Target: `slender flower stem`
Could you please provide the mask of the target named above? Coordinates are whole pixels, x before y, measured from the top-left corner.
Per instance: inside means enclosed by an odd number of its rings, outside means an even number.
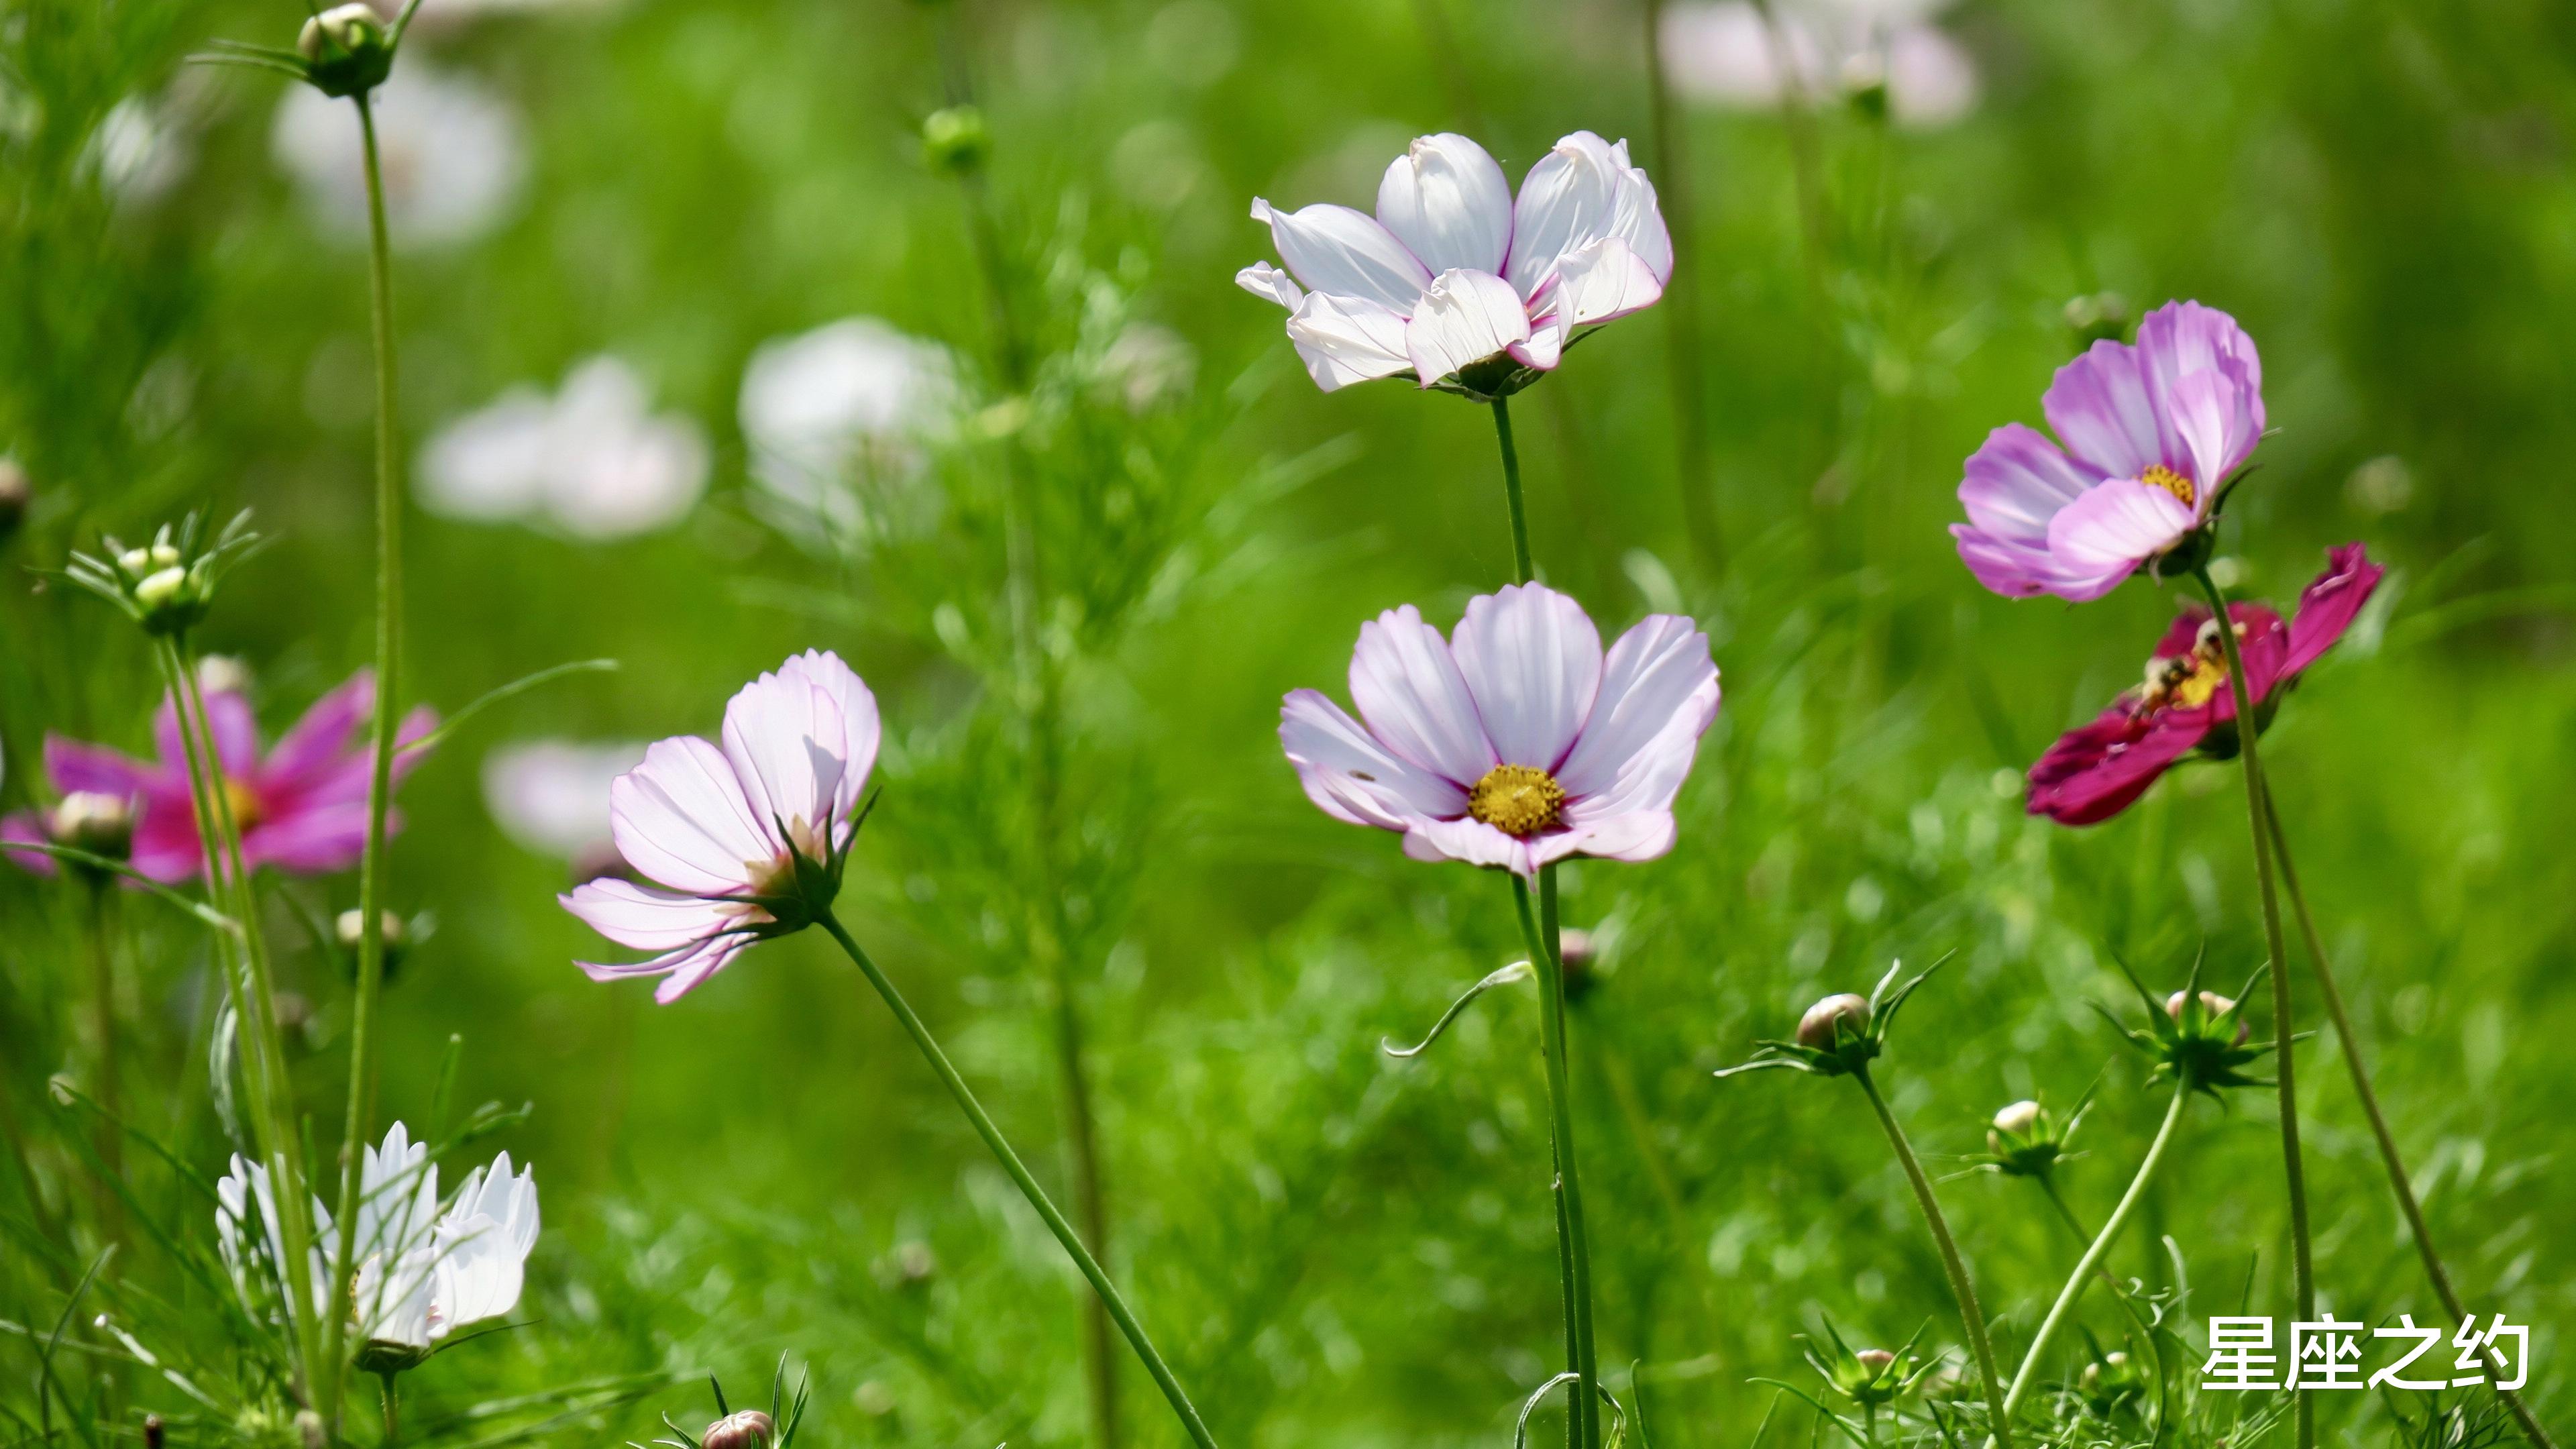
[[[2094,1233],[2085,1227],[2066,1202],[2050,1176],[2042,1174],[2035,1179],[2079,1244],[2089,1244],[2093,1239]],[[2095,1275],[2122,1305],[2138,1328],[2153,1343],[2153,1328],[2109,1269],[2097,1262],[2094,1269]]]
[[[1647,89],[1661,214],[1668,228],[1674,256],[1673,277],[1662,300],[1667,313],[1670,381],[1673,395],[1678,482],[1683,515],[1691,546],[1704,567],[1718,567],[1724,560],[1723,539],[1709,487],[1709,448],[1706,420],[1694,208],[1682,132],[1664,68],[1660,37],[1666,0],[1646,0],[1643,9]]]
[[[2274,1010],[2278,1101],[2292,1239],[2296,1304],[2300,1321],[2316,1320],[2312,1250],[2306,1187],[2296,1108],[2293,1010],[2272,854],[2265,826],[2265,789],[2258,751],[2259,726],[2231,613],[2224,595],[2204,563],[2194,574],[2218,619],[2248,797],[2249,822],[2265,928]],[[2314,1449],[2315,1429],[2312,1396],[2298,1393],[2295,1398],[2297,1449]]]
[[[391,1372],[379,1375],[382,1416],[384,1427],[382,1443],[387,1446],[395,1445],[399,1439],[398,1376]]]
[[[376,383],[375,488],[377,589],[370,776],[360,882],[361,928],[357,954],[348,1100],[342,1146],[338,1222],[354,1224],[361,1190],[362,1145],[371,1134],[376,1096],[388,865],[385,843],[400,713],[397,692],[401,647],[402,499],[396,444],[397,359],[393,330],[390,246],[378,141],[369,92],[353,97],[362,133],[370,228],[370,297]],[[345,1233],[332,1266],[332,1303],[345,1301],[355,1269],[355,1233]],[[334,1368],[322,1390],[325,1423],[338,1423],[341,1375]],[[330,1363],[337,1366],[345,1354],[347,1323],[335,1312],[328,1327]],[[386,1401],[390,1439],[392,1403],[389,1383]]]
[[[1507,504],[1514,554],[1515,582],[1525,584],[1534,580],[1534,568],[1526,519],[1520,468],[1506,398],[1498,397],[1491,403],[1502,460]]]
[[[2002,1413],[2007,1417],[2020,1405],[2056,1333],[2144,1193],[2161,1163],[2187,1105],[2192,1088],[2190,1082],[2178,1082],[2169,1108],[2131,1184],[2070,1275],[2038,1329],[2004,1399]]]
[[[2006,1449],[2013,1445],[2002,1387],[1984,1317],[1966,1267],[1939,1206],[1932,1185],[1870,1074],[1864,1070],[1852,1073],[1868,1099],[1913,1190],[1940,1255],[1962,1318],[1966,1337],[1983,1380],[1992,1421],[1992,1438]]]
[[[2280,867],[2282,885],[2289,898],[2324,1001],[2342,1049],[2354,1089],[2372,1129],[2385,1169],[2430,1281],[2449,1316],[2458,1321],[2467,1318],[2455,1288],[2438,1253],[2397,1146],[2373,1088],[2341,994],[2295,868],[2274,798],[2266,782],[2262,804],[2264,820]],[[2555,1449],[2553,1442],[2516,1391],[2498,1390],[2535,1449]],[[2490,1347],[2501,1367],[2501,1352]]]
[[[100,1159],[110,1176],[121,1176],[122,1116],[118,1038],[117,988],[114,935],[114,896],[104,875],[94,875],[87,881],[87,934],[92,978],[94,1028],[98,1037],[97,1076],[94,1091],[105,1116],[98,1144]],[[102,1221],[113,1235],[117,1217],[115,1196],[102,1185]]]
[[[977,1132],[1091,1286],[1173,1408],[1190,1438],[1201,1449],[1216,1449],[1215,1441],[1189,1398],[1111,1280],[1076,1231],[1035,1180],[939,1045],[890,980],[828,909],[817,920],[866,976],[957,1102]]]
[[[1542,1041],[1550,1103],[1551,1142],[1560,1235],[1561,1274],[1567,1297],[1569,1370],[1577,1375],[1575,1405],[1570,1414],[1585,1449],[1597,1449],[1601,1442],[1597,1397],[1598,1371],[1593,1331],[1589,1253],[1573,1142],[1565,1000],[1554,866],[1542,867],[1535,915],[1528,883],[1516,873],[1513,877],[1516,905],[1526,944],[1541,981]]]

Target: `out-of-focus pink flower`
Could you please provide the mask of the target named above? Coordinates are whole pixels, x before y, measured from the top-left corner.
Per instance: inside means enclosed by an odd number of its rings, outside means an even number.
[[[1448,133],[1420,137],[1388,167],[1380,185],[1375,218],[1347,206],[1316,204],[1284,214],[1256,197],[1251,217],[1268,226],[1287,270],[1260,261],[1237,274],[1239,286],[1291,309],[1287,332],[1317,385],[1328,392],[1359,381],[1409,374],[1423,387],[1445,386],[1479,396],[1498,395],[1553,367],[1579,331],[1655,304],[1672,272],[1674,253],[1649,179],[1629,161],[1627,146],[1584,131],[1566,136],[1530,169],[1516,200],[1500,165],[1473,139]]]
[[[1980,90],[1976,64],[1962,45],[1932,21],[1941,0],[1802,0],[1774,5],[1770,22],[1750,0],[1686,0],[1664,8],[1658,39],[1665,72],[1677,92],[1688,99],[1743,109],[1771,107],[1793,89],[1811,103],[1884,85],[1889,115],[1902,126],[1931,128],[1957,121],[1974,108]]]
[[[2141,567],[2200,531],[2211,515],[2220,487],[2252,455],[2265,425],[2259,356],[2251,339],[2227,314],[2192,302],[2169,303],[2142,320],[2135,346],[2104,340],[2058,370],[2041,403],[2057,442],[2020,423],[1999,427],[1967,461],[1959,495],[1969,522],[1951,526],[1962,559],[1986,587],[2012,597],[2052,594],[2078,603],[2102,597]]]
[[[1450,641],[1406,605],[1363,625],[1350,670],[1350,688],[1365,725],[1314,689],[1292,691],[1283,704],[1280,740],[1311,801],[1336,819],[1403,833],[1407,854],[1422,860],[1451,859],[1528,874],[1574,854],[1637,861],[1667,852],[1677,834],[1671,807],[1721,699],[1707,636],[1679,615],[1651,615],[1621,636],[1604,656],[1596,629],[1574,599],[1532,583],[1473,599]]]
[[[613,878],[595,879],[558,898],[567,909],[618,944],[659,954],[633,965],[579,963],[594,980],[662,976],[655,998],[666,1005],[707,981],[753,942],[804,928],[829,907],[855,827],[859,803],[881,739],[878,708],[867,686],[833,654],[808,650],[742,688],[727,706],[719,745],[691,735],[662,740],[611,787],[610,825],[619,853],[654,885]]]
[[[319,874],[355,865],[364,851],[370,757],[361,734],[373,707],[372,674],[363,671],[321,699],[263,756],[251,707],[241,693],[209,690],[204,700],[228,801],[249,869],[271,866],[296,874]],[[204,871],[204,856],[175,709],[166,699],[154,719],[158,760],[142,761],[112,749],[49,735],[44,746],[47,773],[56,790],[126,800],[135,811],[130,863],[137,872],[163,882],[188,881]],[[434,711],[421,706],[404,719],[393,771],[400,780],[421,758],[410,748],[437,723]],[[43,839],[23,814],[0,826],[0,839]],[[33,852],[10,852],[11,858],[36,870],[50,868]],[[399,814],[388,817],[388,831],[399,828]]]
[[[2029,770],[2028,810],[2068,825],[2098,824],[2128,807],[2162,774],[2195,750],[2227,757],[2237,750],[2235,707],[2215,618],[2204,608],[2185,609],[2154,650],[2143,685],[2126,693],[2097,719],[2060,737]],[[2272,609],[2248,602],[2230,605],[2259,729],[2268,722],[2282,692],[2342,637],[2384,573],[2356,543],[2329,551],[2329,568],[2304,590],[2295,617],[2286,622]]]

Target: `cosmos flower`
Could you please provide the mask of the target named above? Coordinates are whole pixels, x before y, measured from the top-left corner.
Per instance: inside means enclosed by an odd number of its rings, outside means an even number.
[[[295,874],[325,873],[356,865],[365,845],[369,758],[360,735],[373,707],[372,676],[363,671],[319,701],[262,757],[250,703],[237,691],[209,690],[205,700],[225,789],[248,869],[270,865]],[[126,801],[135,809],[130,863],[137,872],[164,883],[186,881],[203,871],[204,859],[176,712],[166,700],[154,718],[158,760],[141,761],[111,749],[49,735],[45,745],[46,770],[56,790]],[[427,734],[437,721],[434,711],[421,706],[403,721],[394,769],[397,781],[421,759],[409,746]],[[4,837],[25,839],[26,823],[13,816]],[[46,869],[32,852],[9,852],[32,869]],[[399,827],[399,814],[388,817],[388,832]]]
[[[2237,749],[2235,707],[2215,618],[2204,608],[2185,609],[2153,651],[2143,684],[2126,693],[2097,719],[2060,737],[2029,770],[2028,810],[2068,825],[2098,824],[2125,809],[2168,769],[2195,751],[2224,758]],[[2295,616],[2287,621],[2261,604],[2237,603],[2230,606],[2259,727],[2268,722],[2282,692],[2342,637],[2384,573],[2356,543],[2329,551],[2329,568],[2304,590]]]
[[[1363,625],[1348,678],[1365,726],[1317,690],[1295,690],[1284,700],[1279,738],[1310,799],[1334,819],[1403,833],[1407,855],[1423,860],[1452,859],[1529,874],[1574,854],[1642,862],[1665,853],[1676,839],[1672,805],[1719,706],[1720,689],[1707,638],[1685,617],[1653,614],[1629,630],[1604,655],[1594,626],[1574,599],[1532,583],[1473,599],[1449,641],[1407,604]]]
[[[412,1362],[460,1325],[505,1315],[516,1305],[524,1289],[524,1265],[541,1228],[532,1168],[515,1171],[508,1152],[470,1174],[453,1199],[442,1204],[426,1143],[413,1143],[404,1124],[395,1122],[380,1147],[362,1148],[360,1199],[353,1220],[352,1327],[372,1351]],[[256,1304],[255,1277],[278,1282],[283,1238],[267,1168],[236,1155],[217,1185],[218,1250],[246,1303]],[[340,1241],[328,1208],[317,1198],[312,1206],[317,1230],[310,1269],[317,1305],[325,1300]]]
[[[388,220],[396,247],[454,246],[481,238],[503,219],[520,194],[527,167],[517,113],[478,83],[408,58],[371,96],[387,192]],[[360,129],[350,107],[309,86],[289,86],[281,100],[270,138],[275,160],[300,184],[318,221],[332,238],[355,245],[367,236],[367,206]]]
[[[1970,521],[1951,527],[1962,560],[1987,588],[2014,598],[2048,593],[2079,603],[2104,596],[2139,568],[2198,534],[2211,517],[2222,487],[2253,453],[2265,425],[2259,359],[2253,342],[2228,315],[2192,301],[2162,306],[2141,321],[2135,346],[2104,340],[2058,370],[2041,403],[2057,442],[2018,422],[1998,428],[1967,462],[1959,496]]]
[[[1664,9],[1658,38],[1665,73],[1676,91],[1689,100],[1741,109],[1768,109],[1792,89],[1812,103],[1884,87],[1889,115],[1903,126],[1926,128],[1952,123],[1972,111],[1980,91],[1975,63],[1957,41],[1931,22],[1941,0],[1788,0],[1775,6],[1770,24],[1750,0],[1683,0]]]
[[[553,397],[532,386],[515,387],[484,408],[448,423],[422,448],[417,491],[424,507],[447,516],[473,520],[541,520],[575,537],[602,541],[654,531],[685,516],[704,492],[710,458],[698,427],[682,414],[652,414],[646,386],[629,366],[605,355],[578,364]]]
[[[641,763],[646,748],[640,743],[592,743],[549,738],[496,748],[485,760],[481,778],[486,807],[505,835],[528,851],[572,861],[607,843],[612,783]]]
[[[744,374],[738,408],[753,480],[780,503],[846,531],[860,519],[854,474],[879,482],[900,481],[919,469],[923,442],[943,429],[958,405],[953,362],[945,347],[906,334],[874,317],[849,317],[792,337],[767,341],[755,352]]]
[[[756,940],[792,933],[817,920],[836,892],[881,734],[877,706],[865,684],[832,653],[807,651],[742,688],[726,707],[721,746],[691,735],[663,740],[649,747],[642,764],[612,785],[610,823],[617,850],[650,884],[612,878],[591,881],[559,898],[564,907],[618,944],[660,954],[626,965],[580,963],[594,981],[658,975],[657,1002],[670,1003],[705,982]]]
[[[1384,172],[1374,218],[1349,207],[1319,203],[1285,214],[1256,197],[1251,217],[1269,226],[1286,271],[1260,261],[1237,274],[1238,285],[1291,310],[1287,331],[1317,385],[1328,392],[1356,382],[1400,375],[1481,398],[1504,395],[1553,368],[1580,331],[1655,304],[1673,270],[1673,251],[1650,180],[1629,161],[1627,147],[1585,131],[1566,136],[1528,172],[1516,201],[1496,160],[1468,137],[1445,133],[1418,138]]]

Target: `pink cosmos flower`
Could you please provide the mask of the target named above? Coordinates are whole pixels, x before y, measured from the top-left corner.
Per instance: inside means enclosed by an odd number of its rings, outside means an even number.
[[[660,953],[633,965],[578,963],[595,981],[658,975],[657,1001],[669,1004],[712,978],[753,942],[797,931],[820,917],[835,894],[881,737],[877,704],[865,684],[832,653],[808,651],[745,686],[726,706],[720,746],[692,735],[662,740],[647,749],[643,763],[611,785],[611,830],[619,852],[651,885],[611,877],[591,881],[558,898],[565,908],[620,945]]]
[[[2029,770],[2028,810],[2068,825],[2098,824],[2128,807],[2162,774],[2195,750],[2225,758],[2237,749],[2235,708],[2215,619],[2207,609],[2186,608],[2154,650],[2143,685],[2126,693],[2097,719],[2060,737]],[[2267,724],[2282,691],[2342,637],[2384,573],[2356,543],[2329,551],[2329,568],[2303,591],[2297,613],[2289,622],[2261,604],[2237,603],[2230,607],[2260,728]]]
[[[320,874],[358,864],[365,845],[370,762],[362,732],[374,708],[372,674],[363,670],[317,702],[263,757],[250,703],[234,689],[208,689],[204,699],[228,800],[249,869],[273,866],[293,874]],[[46,771],[56,791],[125,800],[136,813],[129,864],[141,875],[170,884],[201,875],[205,864],[175,707],[165,698],[154,720],[158,760],[142,761],[112,749],[49,735],[45,743]],[[420,761],[411,747],[436,725],[435,712],[423,706],[405,717],[393,770],[397,781]],[[0,841],[46,840],[43,819],[23,812],[0,822]],[[10,858],[37,873],[51,874],[52,861],[33,852],[11,851]],[[388,818],[388,831],[399,827],[397,814]]]
[[[1410,374],[1425,388],[1443,385],[1478,396],[1503,395],[1555,366],[1578,331],[1654,305],[1671,275],[1675,255],[1650,182],[1629,160],[1627,147],[1584,130],[1565,137],[1531,168],[1515,201],[1502,169],[1480,144],[1447,132],[1416,139],[1383,175],[1374,218],[1352,208],[1321,203],[1283,214],[1256,197],[1251,217],[1268,225],[1287,271],[1260,261],[1237,274],[1238,285],[1291,309],[1287,331],[1317,385],[1328,392],[1359,381]]]
[[[2169,303],[2142,320],[2135,346],[2104,340],[2059,370],[2041,403],[2057,442],[2018,422],[1998,428],[1967,462],[1959,496],[1970,521],[1951,527],[1962,560],[1987,588],[2014,598],[2048,593],[2079,603],[2103,596],[2143,565],[2163,555],[2207,524],[2222,485],[2253,453],[2265,426],[2259,359],[2253,342],[2228,315],[2194,302]]]
[[[1348,678],[1365,726],[1316,690],[1294,690],[1283,701],[1280,740],[1311,801],[1335,819],[1403,833],[1407,855],[1423,860],[1451,859],[1528,874],[1574,854],[1642,862],[1665,853],[1676,839],[1672,804],[1720,704],[1720,686],[1707,639],[1686,617],[1651,615],[1621,636],[1604,656],[1596,628],[1573,598],[1531,583],[1473,599],[1449,641],[1407,604],[1363,625]]]

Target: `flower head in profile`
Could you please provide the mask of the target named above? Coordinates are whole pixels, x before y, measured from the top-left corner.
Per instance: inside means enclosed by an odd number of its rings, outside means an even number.
[[[225,796],[249,869],[270,865],[293,874],[323,874],[356,865],[364,849],[370,765],[362,734],[374,706],[372,675],[363,671],[320,700],[264,753],[249,700],[234,690],[209,690],[204,700]],[[177,712],[166,699],[154,719],[158,759],[140,760],[108,748],[49,735],[45,744],[46,772],[57,791],[126,802],[132,811],[131,866],[142,875],[164,882],[181,882],[201,874],[205,863]],[[420,753],[410,748],[432,730],[437,715],[423,706],[403,721],[394,768],[398,780],[419,762]],[[14,816],[0,834],[25,840],[31,823]],[[38,869],[33,853],[12,852],[13,857]]]
[[[2071,826],[2098,823],[2123,811],[2165,772],[2194,753],[2231,758],[2238,746],[2235,704],[2217,624],[2206,608],[2185,609],[2153,650],[2143,683],[2124,694],[2096,719],[2060,737],[2029,770],[2028,811]],[[2259,729],[2268,723],[2282,693],[2343,636],[2385,572],[2356,543],[2329,551],[2329,567],[2303,592],[2296,614],[2290,621],[2260,604],[2238,603],[2230,607]]]
[[[362,1148],[360,1199],[352,1218],[351,1327],[361,1341],[360,1366],[376,1373],[415,1367],[443,1337],[462,1325],[502,1316],[516,1306],[524,1290],[524,1265],[541,1228],[533,1168],[515,1169],[507,1151],[470,1173],[454,1197],[442,1200],[427,1144],[413,1142],[404,1124],[395,1122],[381,1145]],[[263,1298],[281,1293],[282,1232],[268,1170],[237,1155],[217,1185],[218,1248],[238,1290],[255,1311]],[[325,1204],[313,1203],[316,1237],[311,1266],[316,1302],[323,1302],[342,1239]]]
[[[1406,853],[1420,860],[1450,859],[1527,874],[1576,854],[1641,862],[1662,855],[1675,843],[1674,801],[1719,706],[1721,689],[1706,635],[1682,616],[1652,615],[1623,634],[1604,655],[1596,628],[1573,598],[1532,583],[1472,599],[1452,638],[1446,640],[1408,604],[1363,625],[1348,677],[1359,721],[1315,689],[1294,690],[1283,702],[1280,740],[1311,801],[1337,820],[1403,833]]]
[[[2266,425],[2259,358],[2251,338],[2226,314],[2191,301],[2162,306],[2142,320],[2134,346],[2104,339],[2058,371],[2041,403],[2056,442],[2018,422],[1996,429],[1967,461],[1959,495],[1969,521],[1951,526],[1962,561],[1990,589],[2013,598],[2052,594],[2078,603],[2102,597],[2144,565],[2196,563],[2223,490],[2252,454]]]
[[[1448,132],[1419,138],[1384,172],[1374,217],[1348,207],[1320,203],[1283,213],[1256,197],[1251,217],[1269,226],[1286,271],[1262,261],[1238,273],[1238,285],[1291,309],[1287,332],[1317,385],[1328,392],[1359,381],[1402,375],[1479,399],[1508,395],[1557,365],[1563,352],[1584,330],[1653,305],[1671,276],[1675,256],[1649,179],[1629,161],[1627,147],[1584,130],[1565,137],[1529,171],[1516,199],[1499,164],[1476,141]]]
[[[879,713],[871,691],[834,653],[807,651],[742,688],[726,707],[720,745],[692,735],[666,739],[648,747],[643,763],[611,786],[610,826],[618,851],[649,883],[602,877],[559,898],[568,910],[620,945],[659,954],[631,965],[581,963],[593,980],[661,976],[655,999],[668,1004],[712,978],[753,942],[797,931],[819,919],[836,895],[880,741]]]

